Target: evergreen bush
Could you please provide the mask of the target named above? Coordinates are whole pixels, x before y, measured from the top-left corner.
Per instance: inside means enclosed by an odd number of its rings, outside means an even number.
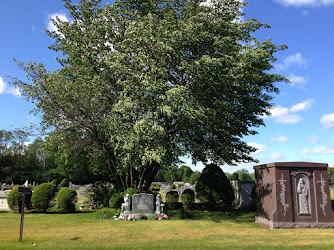
[[[176,209],[179,198],[178,192],[176,191],[169,191],[166,195],[166,200],[168,209]]]
[[[41,210],[45,212],[50,206],[50,202],[54,197],[56,191],[56,187],[53,184],[49,183],[43,183],[35,187],[35,188],[32,194],[31,200],[33,204],[33,205],[36,209]]]
[[[20,193],[18,192],[19,188],[18,186],[10,191],[7,198],[7,202],[9,207],[12,211],[19,211],[21,210],[22,200],[22,193]],[[28,196],[26,193],[25,198],[25,207],[28,209],[30,209],[31,205],[31,197],[30,193]]]
[[[57,208],[59,212],[66,213],[75,212],[75,203],[77,199],[77,193],[71,188],[64,188],[59,191],[57,195]]]
[[[132,199],[132,197],[135,193],[136,195],[137,193],[137,189],[135,188],[129,188],[124,192],[124,196],[127,194],[129,194]]]
[[[111,208],[121,208],[121,206],[124,201],[124,194],[122,193],[117,193],[113,194],[109,201],[109,204]]]
[[[200,177],[196,185],[197,197],[201,200],[208,203],[209,207],[214,208],[217,202],[222,204],[226,207],[230,207],[234,199],[234,192],[230,183],[223,171],[220,167],[214,164],[209,164],[204,168]]]
[[[64,178],[60,183],[60,186],[63,187],[69,187],[69,183],[67,179],[68,178]]]
[[[183,208],[187,210],[190,210],[195,199],[195,194],[193,190],[189,189],[185,189],[182,194],[181,196],[181,200],[183,205]]]

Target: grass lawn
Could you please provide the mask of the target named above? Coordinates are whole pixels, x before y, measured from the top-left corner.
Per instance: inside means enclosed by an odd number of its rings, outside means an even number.
[[[150,220],[138,221],[121,221],[94,219],[94,212],[77,213],[73,214],[49,214],[29,213],[25,214],[23,242],[19,242],[19,236],[20,214],[9,212],[1,212],[0,217],[1,230],[0,237],[0,249],[22,249],[31,248],[58,249],[62,248],[71,249],[98,249],[102,248],[133,249],[196,249],[219,248],[236,249],[299,248],[334,248],[334,230],[328,229],[303,229],[275,230],[265,229],[254,223],[254,213],[226,212],[194,212],[194,218],[190,220],[173,219],[165,221]]]

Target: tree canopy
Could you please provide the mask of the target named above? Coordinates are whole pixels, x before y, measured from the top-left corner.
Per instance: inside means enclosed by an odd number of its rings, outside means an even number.
[[[147,189],[159,169],[180,163],[180,156],[190,155],[194,162],[228,164],[255,161],[249,154],[256,150],[241,140],[243,136],[256,134],[254,129],[264,124],[262,117],[271,106],[272,94],[279,91],[274,83],[287,80],[284,76],[270,72],[276,59],[274,54],[286,46],[277,46],[269,40],[259,42],[252,34],[257,30],[267,26],[254,19],[242,21],[240,9],[244,4],[236,0],[214,0],[210,6],[204,6],[200,0],[118,0],[112,5],[99,6],[99,0],[82,0],[74,6],[70,0],[64,0],[64,4],[71,17],[70,23],[57,19],[53,20],[58,30],[46,33],[56,42],[49,49],[63,53],[57,59],[60,65],[58,70],[48,71],[42,63],[28,62],[16,62],[28,75],[28,83],[14,78],[12,83],[20,88],[23,95],[36,104],[36,111],[43,114],[42,124],[51,130],[48,139],[62,155],[73,155],[83,152],[89,152],[89,160],[101,159],[105,161],[116,185],[124,190],[130,187]]]

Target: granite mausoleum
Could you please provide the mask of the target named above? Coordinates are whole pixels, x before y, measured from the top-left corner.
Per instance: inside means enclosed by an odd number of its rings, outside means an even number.
[[[255,174],[255,185],[257,214],[256,219],[259,223],[268,225],[271,228],[334,228],[334,217],[331,203],[327,170],[328,164],[304,162],[276,162],[262,165],[254,166]]]

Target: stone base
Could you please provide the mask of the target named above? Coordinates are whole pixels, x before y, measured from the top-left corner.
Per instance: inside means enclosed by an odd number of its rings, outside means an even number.
[[[329,223],[323,222],[319,223],[313,222],[308,223],[302,222],[274,222],[269,220],[265,218],[256,216],[255,218],[257,223],[268,227],[271,229],[280,229],[299,228],[325,228],[323,229],[330,228],[334,228],[334,223],[332,222],[327,222]]]

